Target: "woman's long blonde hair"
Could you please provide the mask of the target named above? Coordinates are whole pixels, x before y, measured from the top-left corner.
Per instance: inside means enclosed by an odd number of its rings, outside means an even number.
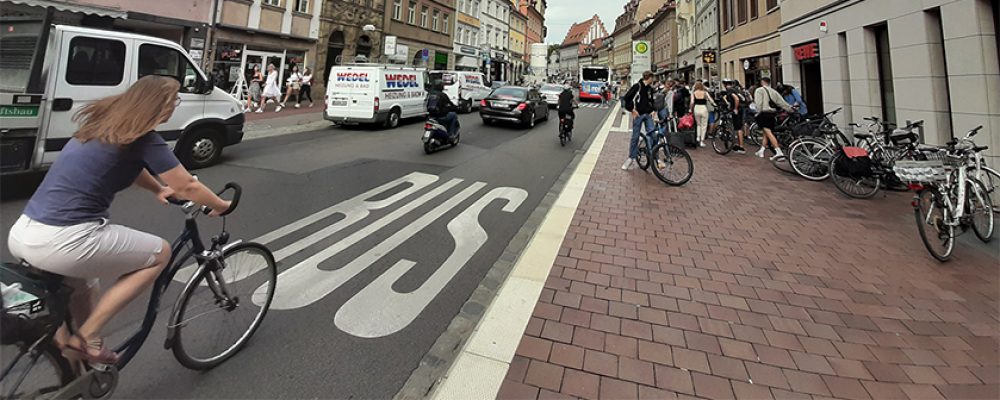
[[[696,82],[693,88],[694,91],[706,91],[706,87],[705,86],[702,82],[698,81],[700,82]]]
[[[80,128],[73,136],[82,142],[93,140],[120,146],[128,145],[152,130],[158,125],[166,121],[173,113],[180,85],[176,79],[164,76],[148,75],[140,79],[122,94],[103,98],[85,106],[73,116],[73,122],[80,122]]]

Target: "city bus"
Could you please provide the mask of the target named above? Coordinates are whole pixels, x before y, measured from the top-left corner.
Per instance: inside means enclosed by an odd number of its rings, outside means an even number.
[[[587,99],[600,100],[601,88],[609,82],[611,75],[611,71],[609,67],[603,66],[581,66],[579,79],[580,85],[579,98],[582,100]]]

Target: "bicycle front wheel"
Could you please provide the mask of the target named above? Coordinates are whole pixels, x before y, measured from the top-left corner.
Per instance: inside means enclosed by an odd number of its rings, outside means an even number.
[[[734,133],[726,126],[720,128],[719,132],[716,133],[713,138],[712,143],[713,150],[720,155],[726,155],[732,150]]]
[[[63,357],[49,339],[46,339],[29,350],[28,344],[6,345],[0,347],[0,352],[4,357],[3,368],[11,368],[0,380],[0,399],[28,399],[43,398],[50,394],[55,392],[71,382],[75,376],[68,361]],[[15,358],[19,353],[20,357],[14,362]]]
[[[992,239],[994,232],[994,224],[993,205],[991,199],[985,193],[984,185],[979,181],[969,177],[967,192],[968,209],[971,217],[973,230],[978,238],[982,241],[988,243]]]
[[[265,246],[255,243],[240,243],[226,250],[220,259],[205,264],[205,268],[183,291],[175,314],[169,325],[175,329],[171,344],[172,351],[179,362],[186,367],[201,370],[213,368],[235,354],[247,343],[266,315],[273,296],[277,277],[277,270],[273,255]]]
[[[693,175],[693,162],[689,154],[683,149],[675,145],[666,143],[659,143],[653,150],[653,159],[651,163],[654,175],[663,182],[672,186],[679,186],[688,182]]]
[[[807,180],[819,181],[827,179],[830,175],[829,170],[830,161],[833,155],[833,151],[827,144],[815,139],[800,139],[789,149],[788,156],[792,169],[799,175]]]
[[[638,153],[636,161],[637,165],[643,170],[647,170],[650,164],[649,159],[648,142],[645,135],[640,134],[638,144]]]
[[[993,205],[993,213],[1000,213],[1000,173],[990,168],[983,166],[981,174],[977,177],[985,187],[985,195],[990,198]],[[970,176],[972,172],[970,169]]]
[[[953,250],[955,241],[954,226],[947,223],[951,216],[942,198],[942,194],[935,189],[924,189],[917,194],[917,204],[914,208],[914,214],[920,236],[928,252],[936,259],[941,262],[945,262],[949,260]]]

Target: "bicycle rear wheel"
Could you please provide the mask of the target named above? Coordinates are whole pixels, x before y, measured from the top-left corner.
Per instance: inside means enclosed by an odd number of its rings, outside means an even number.
[[[666,143],[659,143],[653,150],[652,154],[654,159],[652,163],[654,175],[663,182],[672,186],[679,186],[688,182],[693,175],[693,162],[689,154],[683,149],[675,145]]]
[[[186,367],[193,369],[208,369],[217,366],[236,353],[247,343],[266,315],[273,296],[277,277],[276,263],[271,252],[265,246],[255,243],[240,243],[226,250],[218,264],[206,264],[204,270],[185,289],[181,296],[179,305],[170,323],[175,329],[171,344],[172,351],[179,362]]]
[[[879,189],[880,185],[880,178],[876,176],[859,177],[843,176],[834,172],[830,176],[838,190],[850,197],[858,199],[865,199],[873,197]],[[835,166],[838,158],[844,156],[841,154],[836,154],[831,160],[828,166],[828,171],[835,171]]]
[[[68,361],[63,357],[49,339],[45,339],[33,349],[23,348],[13,345],[3,345],[0,349],[5,361],[3,367],[6,373],[0,380],[0,399],[31,399],[38,398],[57,391],[76,378]],[[22,355],[13,363],[16,354]]]
[[[745,138],[750,145],[757,146],[761,146],[763,142],[764,133],[762,128],[760,128],[758,124],[754,121],[749,127]]]
[[[828,144],[818,140],[805,138],[799,140],[789,149],[788,156],[792,169],[799,175],[807,180],[820,181],[829,178],[830,174],[829,169],[830,161],[833,155],[833,151]]]
[[[984,186],[981,182],[970,177],[968,180],[968,185],[966,197],[969,203],[968,208],[972,223],[973,230],[978,238],[982,241],[988,243],[992,239],[994,232],[994,225],[993,204],[990,198],[986,196]]]
[[[1000,175],[997,171],[987,167],[982,167],[982,174],[978,177],[982,184],[984,185],[986,196],[991,199],[993,206],[993,213],[1000,213]]]
[[[712,146],[715,152],[720,155],[726,155],[732,150],[734,133],[728,127],[724,126],[719,129],[714,136],[712,142]]]
[[[926,189],[918,192],[914,212],[915,218],[920,236],[928,252],[936,259],[941,262],[945,262],[949,260],[953,250],[955,240],[954,227],[946,222],[952,217],[944,204],[941,193],[934,189]]]

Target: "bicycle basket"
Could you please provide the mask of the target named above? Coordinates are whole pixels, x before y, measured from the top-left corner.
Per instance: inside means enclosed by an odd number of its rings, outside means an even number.
[[[18,264],[4,263],[0,267],[0,282],[3,286],[2,304],[0,314],[0,343],[7,345],[22,342],[32,341],[40,337],[50,330],[52,326],[62,322],[66,307],[57,299],[68,298],[69,288],[62,285],[61,280]]]
[[[893,170],[900,179],[905,182],[922,182],[927,183],[942,182],[947,179],[948,172],[943,161],[939,159],[934,160],[921,161],[905,160],[900,160],[895,163]]]

